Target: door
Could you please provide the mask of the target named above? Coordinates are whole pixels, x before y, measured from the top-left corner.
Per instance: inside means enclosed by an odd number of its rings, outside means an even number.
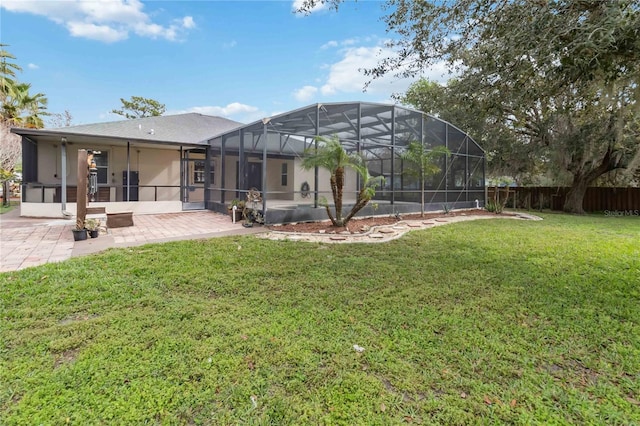
[[[130,179],[128,179],[127,171],[125,169],[122,173],[123,177],[123,201],[139,201],[139,175],[138,171],[129,171],[129,175]]]
[[[247,189],[255,188],[262,192],[262,163],[252,162],[248,162],[248,172]]]
[[[248,190],[252,188],[255,188],[262,192],[262,162],[247,162],[247,170],[245,186],[244,188],[240,188],[239,170],[239,162],[236,162],[236,188],[239,189]],[[241,195],[240,193],[236,193],[236,198],[242,197],[244,200],[245,195]]]
[[[203,210],[205,207],[205,199],[204,195],[205,189],[205,165],[204,150],[188,150],[183,152],[183,157],[181,161],[181,198],[183,210]]]

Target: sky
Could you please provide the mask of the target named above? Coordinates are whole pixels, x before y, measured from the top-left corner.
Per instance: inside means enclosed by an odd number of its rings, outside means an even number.
[[[343,2],[338,12],[322,6],[307,16],[294,13],[300,0],[264,1],[164,1],[108,0],[96,1],[58,0],[21,1],[3,0],[0,4],[0,41],[23,69],[17,80],[32,84],[32,93],[44,93],[49,100],[48,111],[54,113],[70,112],[73,124],[84,124],[124,119],[109,111],[121,108],[120,98],[139,96],[156,100],[166,105],[166,115],[193,112],[224,117],[246,123],[316,103],[349,101],[392,102],[392,94],[405,92],[412,80],[402,80],[390,75],[375,81],[363,92],[367,78],[361,69],[375,66],[380,59],[393,54],[384,43],[396,35],[385,32],[383,1],[364,0]],[[436,81],[446,82],[446,67],[437,66],[422,75]]]

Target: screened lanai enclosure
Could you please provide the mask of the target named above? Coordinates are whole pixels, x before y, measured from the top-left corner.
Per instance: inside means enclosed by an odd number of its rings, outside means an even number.
[[[440,172],[427,178],[425,184],[425,211],[481,207],[485,205],[485,152],[465,133],[451,124],[421,112],[399,106],[359,102],[345,103],[317,104],[249,124],[211,139],[205,163],[209,170],[205,170],[206,208],[225,213],[229,203],[235,199],[243,200],[250,189],[255,188],[261,192],[261,200],[253,207],[263,211],[266,223],[283,223],[326,219],[326,212],[321,203],[323,196],[331,205],[332,197],[328,170],[303,170],[300,165],[306,149],[322,143],[317,137],[337,137],[347,152],[359,152],[364,157],[371,176],[384,176],[384,181],[367,207],[360,212],[359,216],[420,212],[420,182],[402,156],[410,142],[421,142],[427,150],[440,146],[446,146],[452,155],[439,157]],[[361,182],[354,171],[347,169],[344,192],[345,212],[355,202]]]

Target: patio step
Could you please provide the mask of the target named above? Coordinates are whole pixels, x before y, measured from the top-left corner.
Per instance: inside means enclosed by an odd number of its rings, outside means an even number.
[[[105,207],[87,207],[86,212],[87,216],[88,215],[106,214],[106,210]]]

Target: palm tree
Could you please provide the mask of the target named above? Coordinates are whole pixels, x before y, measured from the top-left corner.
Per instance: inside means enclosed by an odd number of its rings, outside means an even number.
[[[16,83],[15,77],[17,71],[22,71],[22,68],[16,64],[11,62],[7,62],[7,59],[17,59],[3,48],[7,46],[6,44],[0,44],[0,101],[4,104],[7,97],[13,95]]]
[[[4,50],[5,44],[0,44],[0,124],[3,134],[2,149],[0,149],[0,181],[3,186],[3,205],[9,205],[8,188],[8,181],[12,178],[15,165],[19,158],[21,149],[19,139],[14,138],[9,132],[11,126],[22,126],[32,128],[40,128],[44,127],[42,116],[47,115],[47,99],[44,94],[38,93],[34,95],[30,94],[31,84],[18,83],[15,77],[17,71],[22,71],[19,66],[11,62],[7,62],[7,59],[16,59],[13,55]]]
[[[308,170],[318,167],[326,169],[330,172],[330,184],[332,192],[335,210],[335,217],[325,199],[323,203],[330,219],[334,226],[345,226],[350,219],[369,202],[375,193],[375,188],[381,182],[381,177],[375,178],[371,177],[364,161],[361,156],[355,153],[348,154],[336,136],[329,139],[320,137],[316,138],[316,146],[305,150],[305,155],[302,160],[302,168]],[[353,168],[362,178],[363,186],[359,193],[355,204],[345,219],[342,214],[343,202],[343,192],[346,168]]]
[[[436,160],[443,155],[449,156],[450,152],[445,146],[439,146],[429,151],[423,144],[416,141],[411,141],[407,147],[405,152],[401,154],[401,158],[408,162],[409,168],[404,172],[419,179],[421,192],[421,216],[424,216],[425,200],[425,179],[429,176],[436,174],[440,171],[440,167],[436,164]]]
[[[45,126],[41,116],[48,115],[46,111],[48,101],[45,95],[40,92],[32,96],[29,92],[31,85],[27,83],[17,83],[14,86],[11,94],[5,98],[0,113],[3,119],[9,121],[11,124],[31,128],[41,128]]]

